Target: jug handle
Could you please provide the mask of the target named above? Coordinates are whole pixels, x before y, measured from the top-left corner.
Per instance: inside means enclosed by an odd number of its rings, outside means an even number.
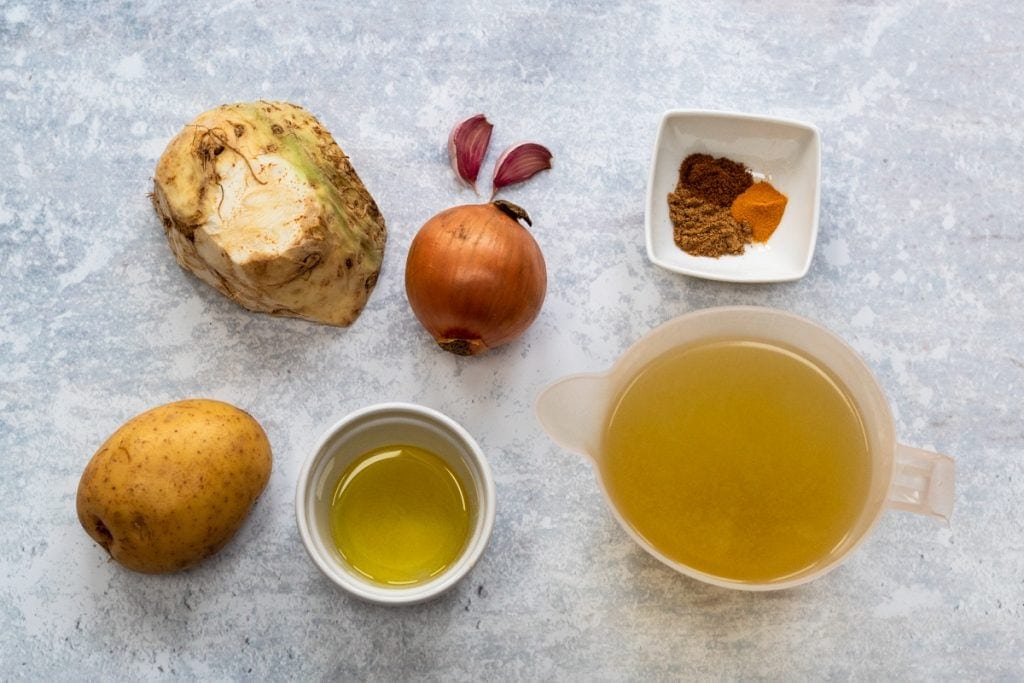
[[[907,511],[939,517],[944,520],[948,520],[953,509],[955,477],[955,462],[947,456],[897,443],[894,481],[889,493],[888,499],[890,507]]]
[[[535,401],[535,412],[544,429],[556,443],[566,449],[595,459],[599,442],[606,405],[606,400],[603,394],[607,376],[602,374],[588,373],[567,376],[556,381],[541,392]]]

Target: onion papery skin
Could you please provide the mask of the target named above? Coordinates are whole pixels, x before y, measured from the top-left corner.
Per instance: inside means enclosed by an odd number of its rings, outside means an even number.
[[[512,341],[521,336],[539,314],[546,294],[547,278],[545,261],[537,241],[516,217],[530,221],[524,210],[509,203],[500,202],[458,206],[441,212],[426,222],[412,241],[406,263],[406,291],[413,313],[442,348],[458,355],[476,355]]]

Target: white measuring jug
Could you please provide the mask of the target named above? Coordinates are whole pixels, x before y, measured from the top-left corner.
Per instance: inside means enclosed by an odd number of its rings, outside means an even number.
[[[806,583],[835,568],[866,539],[887,507],[949,519],[953,506],[955,467],[952,458],[898,443],[890,406],[874,375],[857,353],[837,336],[817,324],[787,312],[768,308],[735,306],[706,309],[680,316],[651,331],[623,353],[610,370],[602,373],[578,374],[559,379],[541,392],[535,406],[541,424],[555,442],[566,449],[590,457],[610,508],[621,525],[647,552],[679,572],[714,585],[745,590],[776,590]],[[615,507],[600,474],[603,431],[621,394],[649,362],[675,349],[723,339],[751,340],[788,347],[813,359],[842,382],[856,406],[865,428],[872,465],[870,485],[859,516],[840,544],[821,562],[797,574],[767,582],[742,582],[709,575],[665,556],[636,532]]]

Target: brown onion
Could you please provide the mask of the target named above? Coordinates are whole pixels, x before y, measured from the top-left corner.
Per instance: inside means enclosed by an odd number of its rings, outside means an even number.
[[[532,224],[526,212],[514,204],[499,200],[488,204],[459,206],[445,210],[428,220],[412,241],[406,264],[406,292],[415,315],[442,348],[457,355],[475,355],[518,338],[539,314],[546,291],[546,267],[540,248],[530,233],[518,220]]]

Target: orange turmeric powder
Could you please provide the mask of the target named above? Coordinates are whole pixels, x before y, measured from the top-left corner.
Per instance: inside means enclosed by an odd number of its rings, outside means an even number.
[[[736,198],[731,205],[731,214],[736,221],[747,224],[751,227],[753,240],[757,242],[766,242],[778,226],[780,222],[787,203],[787,197],[779,192],[768,182],[762,181],[753,184]]]

